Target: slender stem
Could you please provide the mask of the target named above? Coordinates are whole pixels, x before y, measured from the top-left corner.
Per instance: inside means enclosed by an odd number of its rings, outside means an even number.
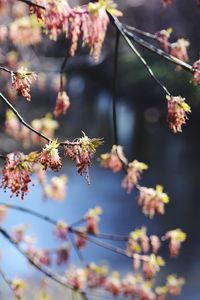
[[[112,95],[113,93],[112,102],[112,110],[113,128],[113,143],[114,145],[118,145],[118,135],[117,116],[116,110],[117,86],[117,82],[118,64],[118,60],[119,44],[120,34],[118,30],[116,32],[116,39],[115,46],[114,59],[113,78]]]
[[[72,234],[69,234],[69,235],[71,242],[71,243],[74,248],[75,252],[76,252],[79,259],[82,264],[84,261],[84,260],[83,256],[81,252],[77,246],[74,240],[74,238]]]
[[[156,39],[157,41],[157,38],[155,34],[150,34],[152,33],[146,32],[144,31],[134,27],[135,26],[132,26],[122,23],[123,26],[129,30],[136,32],[140,34],[149,38]]]
[[[0,274],[2,278],[11,291],[12,291],[11,281],[7,276],[2,269],[1,267],[0,270]]]
[[[126,35],[121,24],[116,17],[115,19],[114,17],[115,22],[116,23],[114,23],[116,27],[120,33],[123,37],[126,42],[131,49],[137,56],[139,58],[146,68],[150,75],[159,86],[164,90],[167,95],[171,96],[170,92],[167,89],[158,79],[154,74],[152,70],[145,60],[140,54],[136,48],[134,46],[130,40]]]
[[[38,8],[45,9],[45,7],[41,5],[40,5],[28,0],[17,0],[19,1],[29,5],[34,6]]]
[[[65,57],[61,66],[60,75],[60,92],[63,92],[64,88],[64,72],[68,59],[68,52]]]
[[[0,65],[0,70],[4,71],[10,74],[14,73],[16,73],[12,71],[5,67],[1,66]]]
[[[193,72],[193,67],[190,65],[171,55],[160,49],[138,37],[131,32],[125,29],[124,28],[124,33],[131,39],[133,40],[140,45],[145,48],[165,59],[182,68],[187,71],[192,72]]]
[[[55,225],[57,224],[57,221],[53,219],[48,216],[44,215],[30,209],[25,208],[20,206],[0,202],[1,207],[2,206],[4,206],[7,208],[19,211],[32,215],[49,223]],[[119,241],[124,241],[128,240],[128,236],[123,235],[109,234],[103,233],[99,233],[92,236],[98,238],[114,240]],[[73,223],[68,227],[74,229],[75,231],[74,227],[82,222],[84,222],[84,218],[82,218],[82,219],[76,222]]]
[[[26,122],[19,113],[14,107],[5,97],[2,93],[0,93],[0,97],[5,104],[10,108],[17,117],[22,124],[30,130],[47,141],[50,142],[51,142],[51,139],[41,133],[33,128],[33,127]]]

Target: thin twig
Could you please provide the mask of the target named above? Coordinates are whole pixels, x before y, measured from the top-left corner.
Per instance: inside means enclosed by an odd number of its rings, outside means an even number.
[[[47,141],[49,142],[53,141],[52,140],[38,131],[36,130],[30,125],[25,121],[19,113],[14,107],[6,98],[2,93],[0,93],[0,97],[3,101],[13,112],[17,117],[22,124],[30,130]]]
[[[116,27],[128,45],[131,49],[138,57],[144,65],[149,73],[150,75],[159,86],[164,90],[167,95],[171,96],[171,94],[167,89],[159,80],[154,74],[152,70],[145,60],[140,54],[136,48],[134,46],[131,41],[126,35],[121,23],[119,22],[117,18],[113,17],[114,23]]]
[[[155,40],[156,39],[157,41],[157,37],[156,34],[152,34],[148,32],[146,32],[137,28],[133,26],[132,26],[122,23],[123,26],[127,29],[138,33],[142,35]]]
[[[45,9],[45,7],[41,5],[40,5],[28,0],[17,0],[21,2],[22,2],[31,6],[34,6],[38,8]]]
[[[116,107],[117,89],[117,82],[118,64],[118,58],[119,44],[120,34],[118,30],[116,32],[116,39],[115,46],[114,59],[113,78],[112,95],[113,93],[112,100],[112,109],[113,127],[113,143],[114,145],[118,145],[118,135],[117,116]]]

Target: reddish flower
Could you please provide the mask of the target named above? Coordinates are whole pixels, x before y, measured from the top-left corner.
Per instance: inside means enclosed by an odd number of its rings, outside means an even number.
[[[121,284],[119,277],[119,273],[117,272],[113,272],[106,280],[104,285],[106,290],[112,294],[114,296],[118,296],[121,292],[122,287]]]
[[[135,276],[131,274],[127,274],[129,275],[126,275],[124,279],[122,281],[122,292],[124,296],[129,297],[131,296],[132,297],[137,295],[137,291],[138,289],[137,284],[137,280]]]
[[[97,147],[102,144],[102,140],[100,139],[95,139],[97,138],[92,139],[88,138],[83,132],[84,136],[83,137],[69,144],[67,140],[65,143],[64,152],[65,157],[69,156],[74,162],[75,160],[77,170],[80,175],[86,174],[86,179],[90,184],[89,175],[89,168],[91,165],[91,161]]]
[[[169,247],[170,255],[171,257],[175,257],[178,256],[181,246],[181,245],[186,239],[186,233],[185,233],[180,229],[176,229],[174,230],[168,231],[163,238],[163,240],[169,240]]]
[[[191,112],[191,109],[189,105],[185,102],[185,98],[178,96],[172,97],[174,96],[169,96],[167,95],[166,97],[168,105],[168,112],[167,121],[170,129],[173,130],[174,133],[181,132],[182,132],[182,125],[186,123],[187,118],[187,114]]]
[[[22,67],[17,72],[13,72],[12,75],[12,83],[19,95],[21,95],[29,101],[31,100],[30,90],[32,81],[33,79],[35,80],[37,76],[36,75],[36,74],[32,72],[28,72],[27,69]]]
[[[194,84],[200,85],[200,59],[194,63],[193,66],[193,74],[194,72],[193,80]]]
[[[105,282],[108,272],[108,268],[105,266],[99,266],[94,263],[90,263],[86,268],[87,282],[89,288],[95,288],[103,286],[103,285]]]
[[[173,2],[173,0],[162,0],[162,2],[165,7],[171,5]]]
[[[66,92],[64,91],[60,92],[59,91],[56,101],[56,105],[53,113],[55,117],[57,117],[61,115],[61,114],[65,114],[69,108],[70,107],[70,103],[69,98]]]
[[[93,209],[89,209],[89,211],[87,213],[84,218],[86,222],[87,233],[88,232],[93,234],[97,234],[98,232],[98,223],[100,219],[99,220],[99,215],[103,214],[102,213],[102,209],[99,207],[97,207]]]
[[[124,178],[122,182],[122,187],[127,190],[128,193],[131,193],[132,189],[138,184],[138,180],[140,179],[141,175],[144,170],[148,169],[148,167],[147,165],[136,160],[134,160],[134,161],[128,164],[127,173],[127,174]]]
[[[79,230],[80,234],[76,234],[75,237],[75,243],[78,249],[81,249],[85,247],[87,243],[86,234],[85,228],[79,228]]]
[[[160,267],[165,265],[165,263],[161,256],[156,256],[153,254],[151,254],[148,259],[143,262],[143,270],[144,276],[148,279],[153,279],[156,275],[157,273],[160,269]]]
[[[161,245],[161,242],[158,236],[154,235],[151,235],[150,237],[150,241],[152,248],[153,253],[156,254],[157,254],[159,249],[160,249]]]
[[[66,196],[66,195],[67,177],[64,175],[60,175],[62,176],[56,177],[51,178],[50,183],[51,184],[48,184],[44,185],[44,189],[45,197],[48,197],[55,200],[60,201],[64,200]]]
[[[146,253],[148,252],[150,247],[149,243],[149,239],[146,232],[147,232],[146,228],[144,227],[140,228],[142,229],[137,229],[130,233],[129,236],[127,245],[127,249],[130,254],[139,253],[143,252]]]
[[[25,284],[23,280],[21,279],[15,278],[17,279],[13,279],[11,282],[11,286],[13,294],[16,299],[21,300],[23,297],[25,286]]]
[[[168,289],[169,294],[173,295],[174,296],[178,296],[181,292],[182,288],[185,283],[185,280],[183,278],[179,278],[175,275],[169,275],[167,278],[167,282],[166,286]]]
[[[69,229],[69,225],[63,221],[58,221],[56,225],[55,231],[54,231],[56,236],[62,240],[66,240],[68,237]]]
[[[78,269],[71,271],[68,273],[67,274],[67,283],[72,287],[77,290],[83,289],[85,285],[86,281],[86,271],[82,269]]]
[[[12,195],[19,196],[23,199],[24,195],[28,193],[28,185],[31,181],[30,174],[32,171],[32,164],[37,155],[35,153],[31,158],[31,154],[29,155],[24,155],[23,153],[17,152],[15,153],[11,153],[7,155],[4,167],[2,171],[2,181],[1,186],[5,189],[10,189],[12,193]]]
[[[56,140],[53,140],[43,148],[41,153],[40,153],[38,158],[39,162],[43,165],[45,170],[48,168],[56,171],[60,169],[62,165],[58,150],[59,145]]]
[[[4,221],[6,217],[8,212],[8,208],[6,206],[2,205],[0,205],[0,224]]]
[[[182,38],[183,39],[179,39],[174,43],[169,46],[171,46],[170,53],[173,56],[183,61],[188,61],[188,58],[187,49],[189,46],[190,45],[188,41]]]
[[[163,49],[165,52],[169,52],[169,39],[172,32],[172,29],[170,28],[166,30],[162,30],[158,32],[155,34],[157,39],[161,45]]]
[[[51,264],[51,256],[49,251],[44,249],[36,249],[34,255],[33,254],[33,259],[36,258],[40,264],[47,266],[50,266]]]
[[[106,153],[101,155],[100,160],[100,164],[102,167],[111,169],[112,171],[117,173],[118,172],[122,170],[123,166],[123,164],[127,165],[127,160],[124,155],[123,150],[123,149],[121,146],[113,145],[110,153]]]
[[[68,244],[65,244],[61,246],[56,250],[57,258],[57,264],[60,265],[61,265],[67,262],[68,261],[70,249]]]
[[[143,213],[151,218],[155,215],[156,212],[160,214],[164,214],[165,210],[165,206],[163,206],[169,202],[169,198],[167,194],[163,192],[163,187],[157,184],[156,189],[144,187],[140,187],[139,190],[140,193],[138,198],[138,202],[139,206],[142,206]]]
[[[23,241],[24,241],[25,235],[25,231],[27,228],[27,226],[23,224],[19,225],[12,230],[12,236],[13,240],[17,243],[19,243]]]

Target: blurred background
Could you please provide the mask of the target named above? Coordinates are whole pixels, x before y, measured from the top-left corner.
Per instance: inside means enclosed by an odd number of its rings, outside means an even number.
[[[126,234],[136,228],[147,226],[149,233],[161,235],[167,231],[176,228],[182,228],[188,236],[178,259],[170,259],[159,275],[159,281],[163,281],[167,274],[176,273],[186,279],[186,284],[179,299],[186,300],[200,300],[200,241],[199,237],[200,227],[199,175],[200,163],[200,139],[199,135],[200,117],[200,88],[192,85],[191,75],[184,71],[176,71],[175,66],[137,46],[158,77],[174,95],[180,95],[186,98],[192,109],[189,119],[181,134],[173,134],[168,128],[166,122],[167,107],[164,93],[155,83],[135,56],[120,38],[119,70],[117,86],[117,119],[119,134],[119,144],[122,145],[129,160],[137,159],[148,164],[149,168],[142,178],[141,185],[154,188],[157,183],[163,185],[171,200],[163,217],[156,216],[151,221],[143,215],[136,202],[137,192],[132,192],[129,196],[121,187],[122,174],[113,174],[109,171],[100,168],[97,158],[101,153],[109,151],[112,145],[112,83],[114,38],[115,30],[110,26],[100,61],[96,63],[87,55],[87,51],[80,48],[76,57],[69,59],[66,68],[66,89],[71,101],[71,107],[66,116],[59,117],[60,125],[56,136],[71,139],[81,136],[82,129],[89,137],[104,137],[105,143],[99,149],[90,171],[91,185],[88,185],[84,178],[77,175],[74,165],[67,160],[61,173],[66,173],[68,177],[67,197],[63,203],[43,200],[40,186],[36,184],[22,203],[20,199],[10,198],[8,193],[0,192],[1,202],[17,204],[30,208],[57,219],[65,219],[69,223],[80,219],[91,206],[99,205],[104,209],[100,225],[102,232]],[[200,40],[200,9],[197,8],[195,0],[175,0],[173,5],[165,9],[159,0],[118,0],[119,7],[124,13],[123,22],[149,32],[154,33],[162,29],[173,27],[172,42],[183,36],[190,41],[189,56],[191,64],[199,58]],[[13,103],[28,122],[35,118],[42,118],[46,112],[53,111],[57,93],[56,87],[59,70],[66,52],[67,42],[63,36],[55,43],[45,37],[40,45],[27,48],[18,46],[22,61],[28,62],[28,68],[39,74],[39,81],[45,72],[47,86],[43,89],[36,87],[32,89],[32,100],[29,104],[22,99]],[[1,237],[0,248],[3,253],[2,265],[10,277],[24,277],[37,286],[37,280],[42,276],[25,262],[23,257]],[[10,212],[4,226],[9,229],[14,225],[24,223],[30,225],[29,233],[37,236],[39,247],[54,247],[57,242],[52,233],[52,226],[19,212]],[[83,251],[84,261],[107,262],[112,269],[120,270],[122,274],[132,269],[129,260],[93,245],[89,245]],[[6,108],[1,102],[1,127],[0,138],[1,152],[6,153],[22,149],[21,143],[15,141],[3,132]],[[0,280],[0,299],[9,299],[7,287]],[[1,63],[3,60],[3,52],[13,50],[13,44],[2,46],[1,53]],[[80,265],[77,255],[74,252],[69,264]],[[62,292],[55,294],[58,300],[64,299]],[[2,25],[9,18],[4,16],[0,21]],[[72,5],[78,4],[78,1],[71,1]],[[49,173],[50,178],[54,174]]]

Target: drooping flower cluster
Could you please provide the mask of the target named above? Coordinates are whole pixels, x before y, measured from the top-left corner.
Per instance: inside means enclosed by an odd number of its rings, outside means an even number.
[[[51,177],[50,183],[44,184],[44,193],[45,197],[51,198],[55,200],[61,201],[65,199],[66,195],[67,177],[64,175],[60,175],[62,176],[56,176],[52,178]]]
[[[122,182],[122,187],[127,190],[128,193],[132,193],[131,192],[136,185],[138,184],[138,180],[140,179],[141,175],[144,170],[148,169],[148,166],[145,164],[136,160],[134,160],[134,161],[128,164],[127,170],[127,174],[124,178]]]
[[[65,221],[61,220],[62,221],[58,221],[57,223],[54,231],[56,236],[60,239],[63,240],[67,240],[69,231],[69,226]]]
[[[172,32],[172,28],[168,28],[167,30],[161,30],[155,34],[157,40],[158,40],[162,47],[165,52],[169,52],[169,39]]]
[[[170,46],[170,54],[175,57],[183,61],[188,61],[188,56],[187,49],[189,46],[190,45],[188,41],[182,38],[180,39],[178,39],[174,44],[173,42]]]
[[[66,113],[70,106],[70,103],[69,98],[66,92],[64,91],[60,91],[58,94],[56,101],[56,105],[54,109],[54,112],[53,113],[55,117],[58,117],[62,114],[66,114]]]
[[[21,279],[17,278],[15,280],[14,278],[11,282],[11,287],[13,294],[16,299],[21,300],[23,298],[25,286],[25,282]]]
[[[161,256],[155,256],[155,254],[151,254],[148,258],[148,259],[143,261],[143,265],[142,270],[145,277],[145,278],[150,280],[153,279],[160,270],[160,267],[165,265],[165,262]]]
[[[42,151],[39,155],[38,160],[44,167],[45,171],[47,169],[49,169],[57,171],[61,168],[62,164],[61,159],[59,155],[58,149],[59,145],[55,139],[47,144],[46,145],[42,150]]]
[[[87,283],[89,288],[95,288],[103,285],[104,284],[108,274],[108,268],[106,265],[98,266],[97,264],[93,263],[89,263],[86,268]]]
[[[26,68],[21,67],[17,72],[12,72],[11,78],[13,87],[15,88],[18,94],[18,95],[22,95],[27,101],[30,101],[31,99],[30,91],[31,87],[32,80],[36,80],[37,75],[33,72],[29,72]]]
[[[173,0],[162,0],[163,5],[166,7],[172,4],[173,2]]]
[[[147,235],[147,231],[145,227],[140,228],[142,229],[137,229],[130,233],[129,236],[127,244],[127,250],[130,255],[134,254],[135,253],[139,253],[143,252],[144,253],[148,253],[150,249],[149,237]]]
[[[182,278],[177,278],[177,276],[175,275],[169,275],[167,278],[167,282],[166,286],[168,290],[169,294],[174,295],[172,296],[176,296],[180,295],[182,288],[185,283],[185,280]]]
[[[83,46],[88,46],[90,50],[90,54],[96,59],[98,59],[100,55],[101,50],[105,37],[109,21],[108,15],[106,11],[110,11],[114,15],[118,16],[122,15],[121,12],[116,9],[116,5],[113,1],[109,0],[104,0],[98,1],[94,3],[90,3],[86,5],[73,8],[70,7],[67,0],[46,0],[45,3],[45,10],[34,6],[30,7],[30,13],[36,13],[38,19],[40,20],[45,32],[49,35],[51,39],[56,40],[61,33],[64,32],[71,42],[70,55],[75,55],[78,45],[79,40],[82,38],[82,42]],[[35,4],[44,5],[43,1],[37,0]]]
[[[8,189],[7,188],[11,190],[12,195],[19,196],[23,199],[24,195],[28,193],[28,186],[31,181],[30,175],[32,171],[32,167],[34,162],[37,158],[37,154],[35,153],[31,153],[28,155],[23,155],[25,154],[18,152],[14,152],[16,153],[11,153],[7,155],[5,163],[2,172],[2,180],[1,185],[4,189]]]
[[[100,163],[101,167],[108,168],[112,170],[112,171],[116,173],[122,170],[123,166],[123,164],[127,165],[127,160],[124,154],[123,149],[121,146],[117,145],[113,145],[110,153],[101,154],[100,159]]]
[[[193,80],[194,84],[199,85],[200,85],[200,59],[194,63],[193,66],[193,73],[194,71]]]
[[[23,46],[36,45],[40,43],[42,39],[41,34],[41,30],[39,25],[35,16],[27,16],[25,17],[16,19],[15,21],[11,23],[10,27],[9,36],[14,45],[19,46]]]
[[[103,143],[102,139],[95,139],[97,138],[92,139],[88,138],[83,132],[83,137],[71,143],[70,144],[67,140],[65,143],[64,149],[64,153],[65,157],[69,157],[75,162],[78,173],[81,175],[85,174],[87,182],[91,182],[89,180],[89,167],[91,166],[91,162],[92,158],[98,147],[99,146]]]
[[[97,234],[98,232],[98,223],[100,219],[99,217],[102,213],[102,211],[101,207],[96,207],[94,208],[89,210],[86,214],[84,218],[86,222],[86,228],[88,233]]]
[[[169,201],[169,198],[167,194],[163,192],[163,187],[157,184],[156,189],[144,187],[140,187],[139,189],[139,193],[138,202],[139,206],[142,206],[142,209],[143,213],[151,218],[156,214],[154,213],[164,214],[165,210],[165,203],[166,205]]]
[[[185,102],[185,98],[178,96],[172,97],[174,96],[169,96],[167,95],[166,97],[168,105],[168,112],[167,121],[170,129],[173,130],[174,133],[181,132],[182,132],[182,125],[186,123],[187,118],[187,114],[191,112],[191,109],[189,105]]]
[[[174,230],[168,231],[163,238],[163,240],[169,240],[169,251],[171,256],[174,257],[178,256],[181,246],[181,245],[186,239],[186,233],[184,232],[180,229],[176,229]]]

